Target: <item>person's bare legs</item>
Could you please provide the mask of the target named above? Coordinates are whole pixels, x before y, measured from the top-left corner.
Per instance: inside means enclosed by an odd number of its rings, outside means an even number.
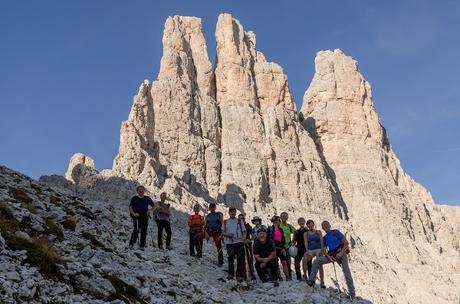
[[[304,272],[306,275],[306,279],[309,279],[310,273],[306,273],[308,272],[306,271],[308,262],[312,260],[313,257],[307,254],[305,255],[304,256],[302,262],[303,260],[303,266]]]
[[[286,279],[287,281],[289,278],[289,272],[287,264],[287,262],[285,261],[280,262],[282,263],[283,272]]]

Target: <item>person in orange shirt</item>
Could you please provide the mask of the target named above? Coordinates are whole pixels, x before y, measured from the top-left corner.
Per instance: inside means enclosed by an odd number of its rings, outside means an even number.
[[[202,238],[198,237],[203,230],[204,222],[204,217],[199,214],[200,210],[200,206],[198,204],[193,207],[194,214],[188,216],[189,234],[189,247],[191,256],[195,256],[195,248],[196,250],[196,256],[201,259],[202,253],[203,242]]]

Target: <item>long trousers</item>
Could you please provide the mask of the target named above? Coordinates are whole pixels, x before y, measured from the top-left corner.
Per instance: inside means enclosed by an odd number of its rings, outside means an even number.
[[[208,230],[206,233],[208,234],[208,236],[212,238],[215,244],[218,255],[218,263],[219,265],[223,265],[224,261],[223,255],[222,244],[222,240],[220,239],[221,233],[220,231],[216,232],[213,232]],[[205,237],[205,232],[202,232],[197,237],[202,243],[202,241]]]
[[[302,280],[302,268],[301,268],[303,256],[304,253],[302,252],[303,253],[298,252],[300,253],[294,258],[294,263],[296,276],[297,280]],[[307,264],[307,266],[308,272],[303,275],[306,275],[308,278],[308,275],[311,271],[312,263],[311,259]]]
[[[351,271],[349,265],[348,255],[345,253],[341,258],[337,260],[337,262],[341,267],[344,275],[348,290],[350,296],[355,297],[355,292],[354,283],[352,278]],[[331,261],[325,256],[319,256],[321,257],[317,257],[313,263],[311,272],[309,277],[312,282],[315,279],[320,266],[326,264],[331,263]]]
[[[148,215],[145,213],[146,214],[142,213],[137,217],[132,216],[133,228],[134,228],[128,245],[133,246],[137,241],[138,235],[140,229],[140,246],[141,248],[145,247],[146,242],[146,238],[148,226]]]
[[[235,275],[234,262],[236,256],[237,262],[236,276],[239,278],[244,278],[245,276],[245,269],[244,265],[245,261],[245,256],[244,243],[240,242],[239,243],[229,244],[226,245],[227,252],[228,256],[228,271],[229,275],[233,276]]]
[[[167,237],[166,238],[166,246],[170,246],[171,242],[171,238],[172,234],[170,222],[165,220],[157,220],[158,234],[157,240],[158,242],[158,246],[161,247],[162,247],[163,243],[163,230],[167,231],[166,232]]]
[[[196,249],[197,254],[200,255],[202,254],[202,246],[203,242],[201,238],[199,236],[200,232],[189,231],[189,245],[190,255],[194,255]]]
[[[278,278],[278,263],[277,259],[274,259],[269,262],[268,262],[264,268],[260,267],[261,262],[256,262],[255,264],[255,268],[259,277],[262,282],[267,282],[268,280],[272,281],[276,281]]]

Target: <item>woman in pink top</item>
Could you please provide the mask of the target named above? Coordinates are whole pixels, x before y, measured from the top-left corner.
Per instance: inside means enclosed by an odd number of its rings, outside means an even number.
[[[280,226],[281,221],[279,216],[273,216],[272,220],[273,226],[269,228],[269,232],[268,234],[270,239],[274,241],[276,249],[276,253],[277,257],[281,262],[281,263],[286,280],[289,280],[289,276],[287,264],[286,252],[284,248],[284,245],[285,241],[283,232],[279,226]]]

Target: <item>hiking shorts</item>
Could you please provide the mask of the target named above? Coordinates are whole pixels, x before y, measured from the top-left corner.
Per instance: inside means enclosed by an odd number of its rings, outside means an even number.
[[[314,249],[312,250],[308,250],[308,254],[313,257],[317,257],[321,256],[321,249]]]

